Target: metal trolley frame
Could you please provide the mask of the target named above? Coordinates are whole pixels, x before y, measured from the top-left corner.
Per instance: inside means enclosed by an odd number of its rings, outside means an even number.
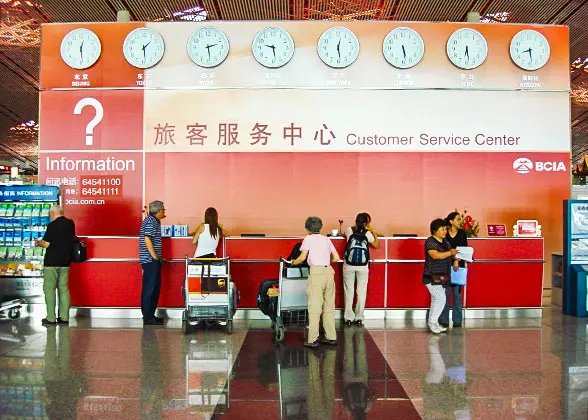
[[[308,300],[307,295],[308,273],[308,267],[288,267],[284,264],[288,261],[281,257],[278,280],[279,284],[279,291],[277,303],[275,320],[272,325],[274,337],[277,342],[282,342],[285,338],[285,325],[299,325],[305,327],[308,323]],[[288,271],[298,274],[297,276]]]
[[[227,333],[231,334],[233,330],[233,312],[231,306],[231,297],[232,289],[230,285],[230,261],[229,257],[221,258],[190,258],[186,256],[185,259],[186,268],[185,272],[184,293],[185,308],[182,317],[182,330],[184,334],[188,334],[202,321],[212,321],[225,323]],[[190,284],[189,279],[192,278],[200,278],[200,285],[206,282],[210,285],[215,279],[221,291],[217,290],[213,292],[200,290],[200,293],[190,293]],[[224,288],[222,285],[224,280]]]

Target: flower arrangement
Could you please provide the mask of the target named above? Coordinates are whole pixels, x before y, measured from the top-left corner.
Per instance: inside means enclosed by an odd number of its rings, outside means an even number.
[[[469,237],[478,237],[479,231],[479,222],[475,219],[473,219],[471,215],[467,214],[467,208],[461,211],[456,208],[455,211],[461,214],[461,219],[460,228],[464,230],[468,238]]]

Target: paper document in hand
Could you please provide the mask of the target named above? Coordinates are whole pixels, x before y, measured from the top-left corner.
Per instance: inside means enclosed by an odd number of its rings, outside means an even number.
[[[472,247],[459,247],[459,246],[455,249],[457,249],[458,253],[455,257],[455,258],[470,262],[474,261],[473,260],[473,256],[474,250]]]

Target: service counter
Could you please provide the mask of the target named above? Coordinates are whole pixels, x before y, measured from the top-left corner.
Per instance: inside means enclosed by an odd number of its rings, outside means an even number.
[[[543,289],[544,241],[540,238],[473,238],[468,241],[474,249],[475,262],[469,265],[468,284],[463,295],[464,308],[472,310],[480,309],[541,308]],[[138,259],[138,237],[86,237],[89,261],[79,264],[73,264],[70,273],[70,287],[73,307],[140,308],[141,269]],[[371,309],[405,310],[428,308],[429,294],[421,282],[424,257],[424,238],[392,238],[380,238],[380,249],[371,249],[371,262],[366,308]],[[229,237],[219,246],[218,255],[228,255],[231,259],[231,274],[241,293],[240,309],[255,308],[259,284],[262,280],[278,277],[280,255],[286,257],[301,237]],[[184,257],[193,255],[194,249],[190,238],[163,238],[163,259],[170,261],[163,265],[162,289],[159,307],[178,308],[184,306],[181,292],[185,270]],[[334,265],[336,273],[336,308],[343,307],[342,263]],[[343,255],[345,238],[332,238],[338,252]]]

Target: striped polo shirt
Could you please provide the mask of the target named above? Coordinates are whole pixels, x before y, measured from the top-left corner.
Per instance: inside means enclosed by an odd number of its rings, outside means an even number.
[[[144,219],[141,225],[139,239],[139,243],[140,263],[143,264],[152,262],[153,260],[145,243],[145,237],[147,236],[151,239],[155,252],[161,260],[162,252],[161,225],[159,220],[152,215],[150,215]]]

